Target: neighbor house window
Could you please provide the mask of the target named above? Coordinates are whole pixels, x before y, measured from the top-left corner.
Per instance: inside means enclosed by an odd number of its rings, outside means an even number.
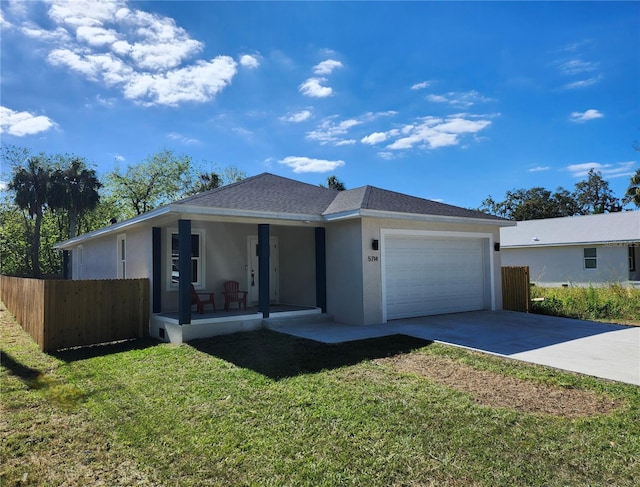
[[[584,269],[593,269],[597,268],[597,252],[596,248],[583,248],[584,258]]]
[[[117,277],[120,279],[124,279],[126,276],[126,234],[122,234],[117,236],[118,254],[118,259],[117,263],[118,267],[117,272]]]
[[[200,230],[194,230],[191,236],[191,282],[197,286],[204,286],[205,277],[203,273],[204,265],[203,253],[202,253],[204,237],[204,231]],[[171,272],[169,280],[171,287],[177,287],[179,282],[179,241],[177,231],[171,231],[170,236],[171,262]]]
[[[636,271],[636,261],[635,248],[633,245],[628,247],[629,265],[629,271]]]

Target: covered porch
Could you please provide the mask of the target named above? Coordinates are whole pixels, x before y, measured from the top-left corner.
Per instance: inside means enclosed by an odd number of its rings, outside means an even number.
[[[325,229],[310,222],[288,222],[250,223],[236,219],[191,219],[183,218],[152,229],[153,253],[151,335],[161,340],[176,343],[218,335],[258,329],[263,326],[263,320],[273,317],[283,318],[326,313],[326,260]],[[236,281],[247,295],[246,309],[235,302],[226,310],[223,287],[225,281]],[[192,298],[192,289],[201,294],[213,293],[215,306],[207,305],[204,314],[198,314]]]

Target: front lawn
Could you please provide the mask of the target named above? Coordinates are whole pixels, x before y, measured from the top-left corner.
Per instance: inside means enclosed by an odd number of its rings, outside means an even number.
[[[462,486],[475,485],[638,485],[640,481],[640,388],[524,364],[400,336],[336,345],[324,345],[267,331],[236,334],[177,347],[145,341],[64,353],[53,357],[41,353],[0,304],[0,328],[2,344],[1,485],[156,485],[177,486],[236,485],[365,485],[369,486],[414,485]]]

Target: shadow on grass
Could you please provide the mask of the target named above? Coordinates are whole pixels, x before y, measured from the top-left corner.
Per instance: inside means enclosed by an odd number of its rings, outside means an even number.
[[[159,345],[161,342],[151,338],[142,338],[117,342],[113,343],[101,344],[62,350],[48,354],[67,363],[103,356],[132,351],[145,349]]]
[[[21,380],[31,388],[41,374],[41,371],[24,365],[16,360],[9,354],[3,350],[0,350],[0,363],[8,372]]]
[[[366,360],[371,360],[408,352],[429,345],[431,341],[404,335],[395,335],[334,344],[328,344],[267,330],[252,331],[194,341],[189,344],[200,351],[217,357],[241,367],[250,369],[275,380],[356,364]]]

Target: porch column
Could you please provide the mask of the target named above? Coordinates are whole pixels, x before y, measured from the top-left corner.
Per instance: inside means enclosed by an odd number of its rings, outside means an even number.
[[[191,220],[181,220],[178,221],[178,246],[179,256],[178,260],[179,282],[178,298],[179,300],[179,325],[191,324],[191,261],[192,257],[191,238]]]
[[[315,264],[316,286],[316,306],[321,308],[322,312],[326,314],[327,308],[326,283],[326,254],[325,231],[325,227],[315,227]]]
[[[264,318],[268,318],[270,309],[269,303],[270,299],[270,228],[269,224],[258,224],[258,262],[259,280],[258,284],[259,298],[259,311],[263,314]]]
[[[62,278],[66,280],[71,279],[72,275],[71,270],[71,253],[67,250],[63,250],[62,255]]]
[[[157,227],[153,227],[152,230],[152,312],[157,313],[161,312],[161,234],[161,228]]]

